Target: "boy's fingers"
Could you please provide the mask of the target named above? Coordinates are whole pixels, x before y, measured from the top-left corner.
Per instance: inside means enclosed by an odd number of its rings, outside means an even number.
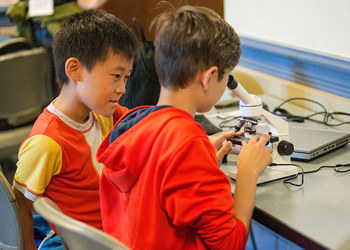
[[[227,131],[229,132],[225,132],[220,135],[220,138],[225,139],[226,139],[233,136],[240,136],[244,134],[244,131],[239,132],[231,131]]]
[[[255,135],[251,137],[249,141],[251,141],[256,142],[260,140],[260,139],[258,135]]]
[[[223,158],[226,154],[230,153],[231,149],[232,143],[228,141],[228,142],[223,143],[221,148],[217,151],[216,155],[218,162],[221,162]]]
[[[228,132],[222,133],[219,137],[221,142],[222,141],[223,141],[230,137],[234,136],[235,134],[235,132],[234,131],[230,131]]]
[[[260,137],[259,142],[259,143],[263,143],[265,146],[270,139],[270,136],[268,134],[264,134]]]

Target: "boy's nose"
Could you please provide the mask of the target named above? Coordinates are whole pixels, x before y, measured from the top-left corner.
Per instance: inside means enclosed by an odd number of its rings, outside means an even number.
[[[118,85],[115,91],[116,93],[120,94],[124,94],[126,90],[125,85],[126,84],[121,84],[119,87]]]

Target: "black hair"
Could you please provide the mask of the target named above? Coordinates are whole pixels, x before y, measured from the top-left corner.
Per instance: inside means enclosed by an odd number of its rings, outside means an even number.
[[[113,15],[101,10],[90,9],[74,14],[62,22],[59,29],[54,37],[53,48],[53,54],[57,81],[61,85],[68,82],[68,78],[65,71],[65,64],[68,59],[72,57],[76,58],[90,71],[97,62],[106,60],[110,49],[113,53],[123,55],[133,63],[138,57],[138,51],[139,43],[136,37],[129,27],[123,22]]]

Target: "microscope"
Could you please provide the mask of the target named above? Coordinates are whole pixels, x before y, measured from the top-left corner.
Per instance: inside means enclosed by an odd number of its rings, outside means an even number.
[[[269,129],[270,139],[269,144],[271,144],[272,152],[272,164],[258,177],[258,184],[290,176],[297,175],[298,171],[296,166],[291,165],[291,158],[290,156],[293,152],[294,148],[293,144],[289,142],[289,129],[288,122],[264,109],[263,108],[262,99],[255,95],[249,94],[236,80],[232,75],[229,76],[228,87],[240,101],[239,104],[240,117],[234,128],[235,132],[239,131],[243,128],[245,135],[241,138],[232,137],[228,139],[234,144],[241,139],[247,141],[253,135],[257,134],[256,128],[260,119]],[[230,176],[234,179],[236,179],[237,169],[230,171]]]

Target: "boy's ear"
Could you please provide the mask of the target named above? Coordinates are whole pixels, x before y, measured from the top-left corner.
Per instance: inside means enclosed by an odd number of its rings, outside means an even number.
[[[201,74],[201,82],[205,91],[208,89],[208,85],[210,82],[214,74],[218,71],[218,67],[216,66],[212,66]]]
[[[76,82],[77,81],[81,81],[82,79],[82,65],[80,61],[76,58],[75,57],[71,57],[66,61],[65,66],[66,75],[72,80]]]

